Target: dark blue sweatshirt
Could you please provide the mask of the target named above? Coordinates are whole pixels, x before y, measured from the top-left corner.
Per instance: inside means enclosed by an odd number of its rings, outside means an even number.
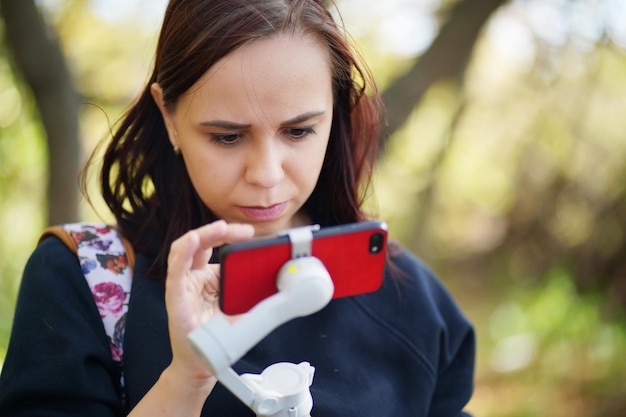
[[[474,331],[447,291],[432,273],[410,253],[402,250],[391,258],[394,267],[387,268],[382,288],[373,293],[333,300],[318,313],[291,321],[276,329],[232,367],[239,373],[258,373],[275,362],[308,362],[316,368],[311,391],[314,402],[312,417],[352,416],[439,417],[464,416],[463,409],[472,394],[475,353]],[[48,237],[38,246],[26,266],[19,294],[11,338],[0,381],[0,417],[63,417],[76,416],[109,417],[125,415],[128,411],[121,406],[117,385],[119,370],[114,366],[101,319],[76,257],[56,237]],[[137,253],[124,342],[124,371],[128,404],[131,409],[148,391],[171,360],[163,286],[162,282],[144,277],[151,260]],[[250,410],[219,383],[206,401],[203,416],[255,416]]]

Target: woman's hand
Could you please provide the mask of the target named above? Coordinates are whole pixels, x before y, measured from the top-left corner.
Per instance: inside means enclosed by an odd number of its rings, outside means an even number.
[[[169,251],[165,298],[168,317],[168,325],[173,356],[172,362],[163,372],[157,382],[131,412],[129,416],[149,416],[153,417],[166,416],[187,416],[200,415],[203,404],[215,385],[217,380],[190,346],[186,335],[214,314],[222,314],[218,308],[219,265],[208,265],[213,248],[221,245],[250,239],[254,233],[253,226],[240,224],[228,224],[222,220],[210,224],[188,232],[173,243]]]
[[[168,270],[166,282],[166,305],[168,316],[168,322],[173,358],[170,369],[181,382],[200,388],[207,386],[211,389],[215,382],[215,378],[190,346],[186,335],[215,314],[222,314],[218,307],[219,287],[219,264],[208,264],[213,248],[221,245],[250,239],[254,234],[253,226],[242,224],[228,224],[223,221],[217,221],[200,228],[190,231],[172,243],[168,258]]]

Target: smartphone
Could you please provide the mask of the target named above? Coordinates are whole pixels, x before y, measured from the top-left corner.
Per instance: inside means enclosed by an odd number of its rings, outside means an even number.
[[[376,291],[382,284],[387,245],[387,224],[381,221],[366,221],[322,228],[312,231],[311,255],[320,259],[327,269],[334,284],[334,298],[349,296]],[[276,283],[279,270],[291,257],[291,245],[288,235],[280,235],[255,239],[245,242],[226,245],[220,250],[220,307],[225,314],[231,315],[245,313],[262,300],[278,292]]]

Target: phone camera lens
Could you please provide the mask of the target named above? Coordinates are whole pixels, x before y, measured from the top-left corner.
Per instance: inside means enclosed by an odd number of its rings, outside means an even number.
[[[375,254],[379,253],[383,250],[384,238],[383,234],[381,233],[375,233],[371,235],[369,242],[369,249],[370,253]]]

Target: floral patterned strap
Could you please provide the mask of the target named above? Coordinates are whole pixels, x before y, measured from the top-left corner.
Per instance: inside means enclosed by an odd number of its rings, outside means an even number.
[[[134,252],[127,253],[124,241],[113,226],[99,223],[74,223],[60,225],[67,235],[59,237],[69,246],[73,244],[71,248],[76,250],[81,267],[92,294],[101,317],[109,341],[113,361],[121,367],[123,359],[123,347],[125,327],[125,321],[131,289],[132,279],[132,263],[134,259]],[[58,227],[47,230],[47,234],[59,235]],[[123,372],[120,381],[123,393],[124,383]]]
[[[76,245],[81,268],[90,288],[104,325],[106,333],[109,338],[113,360],[121,363],[123,356],[123,346],[124,322],[131,288],[132,275],[122,241],[114,228],[106,224],[90,223],[74,223],[72,224],[64,224],[63,228],[69,233]]]

